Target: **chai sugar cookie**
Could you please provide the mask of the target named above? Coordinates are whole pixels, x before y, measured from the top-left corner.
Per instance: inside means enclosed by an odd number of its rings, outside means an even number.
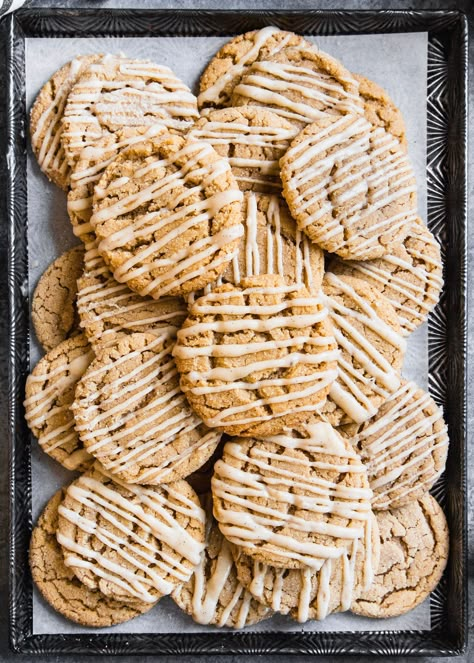
[[[400,386],[400,372],[407,343],[400,334],[400,328],[395,311],[387,299],[362,280],[347,276],[340,276],[327,272],[323,280],[323,301],[328,310],[334,336],[340,352],[338,360],[338,376],[335,382],[331,385],[327,402],[320,410],[322,417],[333,425],[354,422],[361,423],[375,415],[378,409]]]
[[[328,423],[316,423],[279,435],[258,439],[235,438],[225,444],[222,459],[216,463],[212,480],[214,515],[223,534],[229,541],[255,560],[278,567],[300,569],[306,566],[318,572],[329,558],[335,562],[343,556],[353,556],[358,540],[369,549],[371,544],[371,495],[366,470],[355,450]],[[371,563],[371,555],[367,554],[367,563]]]
[[[373,127],[365,118],[351,114],[340,117],[326,114],[304,129],[292,143],[280,162],[284,196],[299,227],[322,248],[345,259],[368,260],[390,253],[406,236],[416,216],[417,205],[415,176],[410,162],[399,141],[380,127]]]
[[[103,56],[97,55],[79,56],[67,63],[57,71],[53,75],[41,89],[32,107],[30,115],[30,132],[33,151],[41,169],[49,179],[62,189],[67,191],[70,180],[70,169],[61,140],[63,128],[62,124],[63,114],[68,96],[76,81],[90,64],[99,60]]]
[[[405,123],[401,112],[385,90],[373,81],[361,75],[354,74],[354,78],[359,82],[359,93],[363,101],[364,114],[367,120],[374,126],[379,126],[383,128],[397,139],[405,150],[407,149],[407,143]]]
[[[281,188],[279,161],[299,131],[283,118],[262,108],[248,107],[240,108],[228,108],[211,111],[199,119],[189,133],[190,137],[209,142],[219,155],[228,158],[234,176],[241,190],[252,190],[267,193],[277,193]]]
[[[127,484],[109,475],[97,462],[91,469],[77,479],[67,488],[65,497],[58,509],[57,539],[63,551],[65,564],[88,589],[101,591],[104,596],[135,605],[144,603],[153,604],[161,597],[171,593],[175,587],[187,581],[198,564],[204,547],[204,525],[205,515],[193,490],[184,480],[160,486],[148,487]]]
[[[154,603],[126,603],[104,596],[99,590],[91,590],[81,583],[70,568],[65,566],[63,554],[56,537],[58,522],[58,508],[65,495],[65,490],[61,489],[51,498],[40,517],[32,533],[29,552],[30,567],[33,580],[47,603],[55,610],[72,621],[87,627],[106,627],[125,622],[146,612],[153,607]]]
[[[51,350],[68,337],[79,331],[79,321],[76,309],[77,281],[83,271],[84,263],[84,251],[82,246],[76,246],[61,255],[49,265],[38,281],[32,298],[31,317],[37,338],[45,351]]]
[[[30,429],[37,438],[42,450],[70,470],[84,471],[91,465],[93,458],[87,453],[79,439],[74,426],[74,419],[71,407],[74,400],[76,385],[95,356],[83,333],[62,342],[42,358],[27,378],[25,390],[25,418]]]
[[[396,311],[403,335],[407,336],[423,323],[438,302],[443,285],[442,266],[439,243],[418,217],[411,225],[407,235],[403,241],[393,247],[390,252],[381,258],[364,262],[332,260],[328,269],[337,274],[347,274],[361,278],[385,295]]]
[[[262,275],[243,279],[239,286],[223,284],[191,304],[189,315],[178,334],[173,353],[181,376],[180,385],[195,412],[209,426],[230,434],[256,435],[265,436],[279,433],[286,427],[304,422],[316,406],[323,404],[336,375],[337,351],[327,320],[327,311],[321,303],[321,297],[310,294],[301,284],[287,285],[280,275]]]
[[[164,295],[183,295],[203,287],[217,278],[235,255],[243,232],[241,221],[241,195],[227,161],[218,155],[208,143],[167,134],[133,146],[125,150],[109,165],[95,190],[94,214],[91,219],[99,243],[97,247],[118,282],[124,283],[143,296],[149,295],[157,299]]]
[[[445,468],[448,445],[447,427],[443,419],[442,411],[428,394],[411,382],[402,380],[399,389],[384,403],[373,417],[357,428],[349,425],[348,438],[367,467],[370,485],[374,494],[372,501],[373,508],[377,510],[399,508],[420,497],[430,490]]]
[[[213,58],[202,75],[200,81],[200,93],[198,97],[198,105],[201,112],[208,108],[218,108],[231,106],[231,98],[233,90],[248,70],[255,60],[273,55],[283,49],[310,45],[302,36],[289,32],[280,30],[272,25],[267,27],[236,36],[222,47]]]
[[[394,617],[404,614],[424,601],[439,583],[446,565],[449,552],[449,534],[445,515],[434,497],[426,493],[424,496],[398,509],[393,509],[377,512],[377,518],[381,544],[379,568],[374,581],[369,590],[354,601],[351,608],[352,612],[364,616],[378,618]]]
[[[234,89],[231,99],[231,106],[257,106],[266,108],[289,121],[300,129],[306,125],[330,114],[338,116],[347,114],[358,115],[363,114],[363,103],[358,93],[359,84],[350,72],[338,61],[313,45],[287,48],[274,55],[258,59],[250,68],[240,82]]]
[[[63,125],[61,139],[68,162],[71,167],[77,162],[84,147],[92,145],[98,140],[126,127],[139,133],[149,126],[159,124],[172,131],[180,131],[187,130],[198,116],[197,101],[189,89],[168,67],[156,64],[148,60],[131,59],[124,56],[105,55],[100,60],[89,65],[79,78],[68,95],[63,117]]]

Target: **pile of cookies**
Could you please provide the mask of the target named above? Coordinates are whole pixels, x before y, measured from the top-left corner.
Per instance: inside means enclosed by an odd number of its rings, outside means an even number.
[[[383,89],[359,76],[298,35],[269,27],[233,38],[216,55],[202,75],[198,98],[167,67],[118,55],[83,55],[61,68],[41,90],[30,113],[32,146],[43,173],[67,192],[70,221],[82,244],[61,255],[45,272],[33,293],[32,316],[37,336],[46,353],[26,381],[25,419],[45,453],[80,475],[50,500],[33,531],[30,552],[32,576],[45,599],[66,617],[89,626],[111,626],[146,612],[167,594],[199,623],[242,628],[279,612],[301,623],[346,610],[372,617],[398,616],[422,602],[440,581],[449,550],[445,515],[429,491],[444,470],[449,440],[441,412],[428,393],[400,376],[407,336],[425,321],[438,300],[443,282],[439,245],[417,214],[416,181],[408,156],[403,117]]]

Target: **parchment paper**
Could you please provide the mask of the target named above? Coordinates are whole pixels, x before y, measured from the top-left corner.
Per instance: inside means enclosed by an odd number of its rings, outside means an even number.
[[[342,60],[348,69],[366,76],[385,87],[402,111],[406,122],[410,155],[417,177],[420,215],[426,219],[426,117],[427,33],[411,33],[310,38],[324,50]],[[181,38],[126,38],[74,39],[30,38],[26,40],[26,84],[27,106],[28,110],[40,88],[60,66],[77,55],[98,52],[123,52],[132,57],[146,57],[170,67],[195,91],[200,74],[216,51],[227,41],[228,37]],[[28,162],[28,202],[29,286],[31,293],[39,277],[53,259],[78,242],[71,230],[66,211],[66,196],[42,175],[30,150]],[[430,626],[429,601],[404,616],[386,620],[363,619],[350,614],[332,615],[323,622],[310,622],[302,626],[280,615],[248,629],[254,631],[311,631],[428,630]],[[177,608],[170,598],[165,598],[150,612],[130,622],[103,630],[118,633],[165,632],[170,633],[197,632],[215,628],[197,625]],[[57,489],[71,480],[75,476],[47,457],[32,440],[33,520],[37,518],[47,501]],[[426,389],[428,375],[427,330],[425,324],[409,338],[404,374]],[[35,590],[33,606],[33,633],[81,633],[94,630],[78,626],[61,617],[46,604]],[[42,354],[32,332],[30,342],[32,368]]]

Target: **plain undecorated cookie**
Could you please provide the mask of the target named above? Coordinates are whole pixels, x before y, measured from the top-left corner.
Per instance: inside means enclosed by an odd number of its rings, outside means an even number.
[[[407,146],[406,130],[404,120],[401,112],[384,89],[373,81],[361,75],[354,74],[354,78],[359,82],[359,93],[363,100],[365,117],[373,126],[381,126],[389,133],[395,137],[406,150]]]
[[[36,335],[45,351],[51,350],[64,340],[78,331],[78,317],[76,309],[77,279],[81,276],[84,266],[84,250],[82,246],[77,246],[64,253],[51,263],[39,279],[32,298],[31,316]]]
[[[180,385],[193,409],[207,425],[232,435],[261,436],[276,434],[307,419],[316,406],[323,404],[336,375],[336,350],[330,327],[327,323],[327,312],[318,296],[312,295],[300,284],[286,285],[284,279],[276,274],[243,278],[239,286],[223,284],[191,304],[189,315],[178,334],[173,354],[181,376]]]
[[[449,552],[449,535],[445,515],[434,497],[428,494],[402,508],[378,512],[377,517],[381,543],[379,570],[370,589],[353,602],[351,609],[354,613],[367,617],[382,618],[399,616],[411,610],[424,601],[435,588],[440,580],[446,565]]]
[[[64,498],[65,489],[59,491],[51,498],[33,530],[30,545],[29,558],[32,577],[43,597],[52,608],[67,618],[83,626],[94,627],[109,627],[132,619],[150,610],[154,604],[137,602],[132,605],[106,597],[99,591],[89,589],[79,581],[70,568],[65,566],[62,551],[56,539],[58,520],[58,507]]]

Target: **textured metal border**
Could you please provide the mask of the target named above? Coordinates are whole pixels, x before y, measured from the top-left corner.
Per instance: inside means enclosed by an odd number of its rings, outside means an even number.
[[[23,653],[80,654],[289,654],[334,655],[338,654],[419,655],[456,655],[465,651],[467,636],[466,402],[466,247],[467,185],[466,160],[467,20],[460,12],[400,11],[259,11],[242,12],[142,10],[47,10],[23,10],[0,21],[0,33],[8,45],[8,56],[4,65],[8,88],[8,121],[4,144],[0,145],[5,157],[0,163],[7,187],[8,260],[8,288],[10,308],[10,410],[10,634],[13,650]],[[28,546],[31,529],[31,475],[30,438],[25,425],[22,402],[29,363],[28,269],[27,222],[25,68],[25,37],[150,36],[184,36],[231,35],[270,24],[310,35],[424,31],[429,32],[428,75],[428,224],[443,245],[446,287],[440,303],[429,322],[430,390],[436,401],[444,407],[451,442],[445,478],[434,490],[445,508],[451,532],[450,559],[445,577],[431,598],[431,631],[263,633],[135,634],[34,635],[32,631],[32,586],[28,566]]]

